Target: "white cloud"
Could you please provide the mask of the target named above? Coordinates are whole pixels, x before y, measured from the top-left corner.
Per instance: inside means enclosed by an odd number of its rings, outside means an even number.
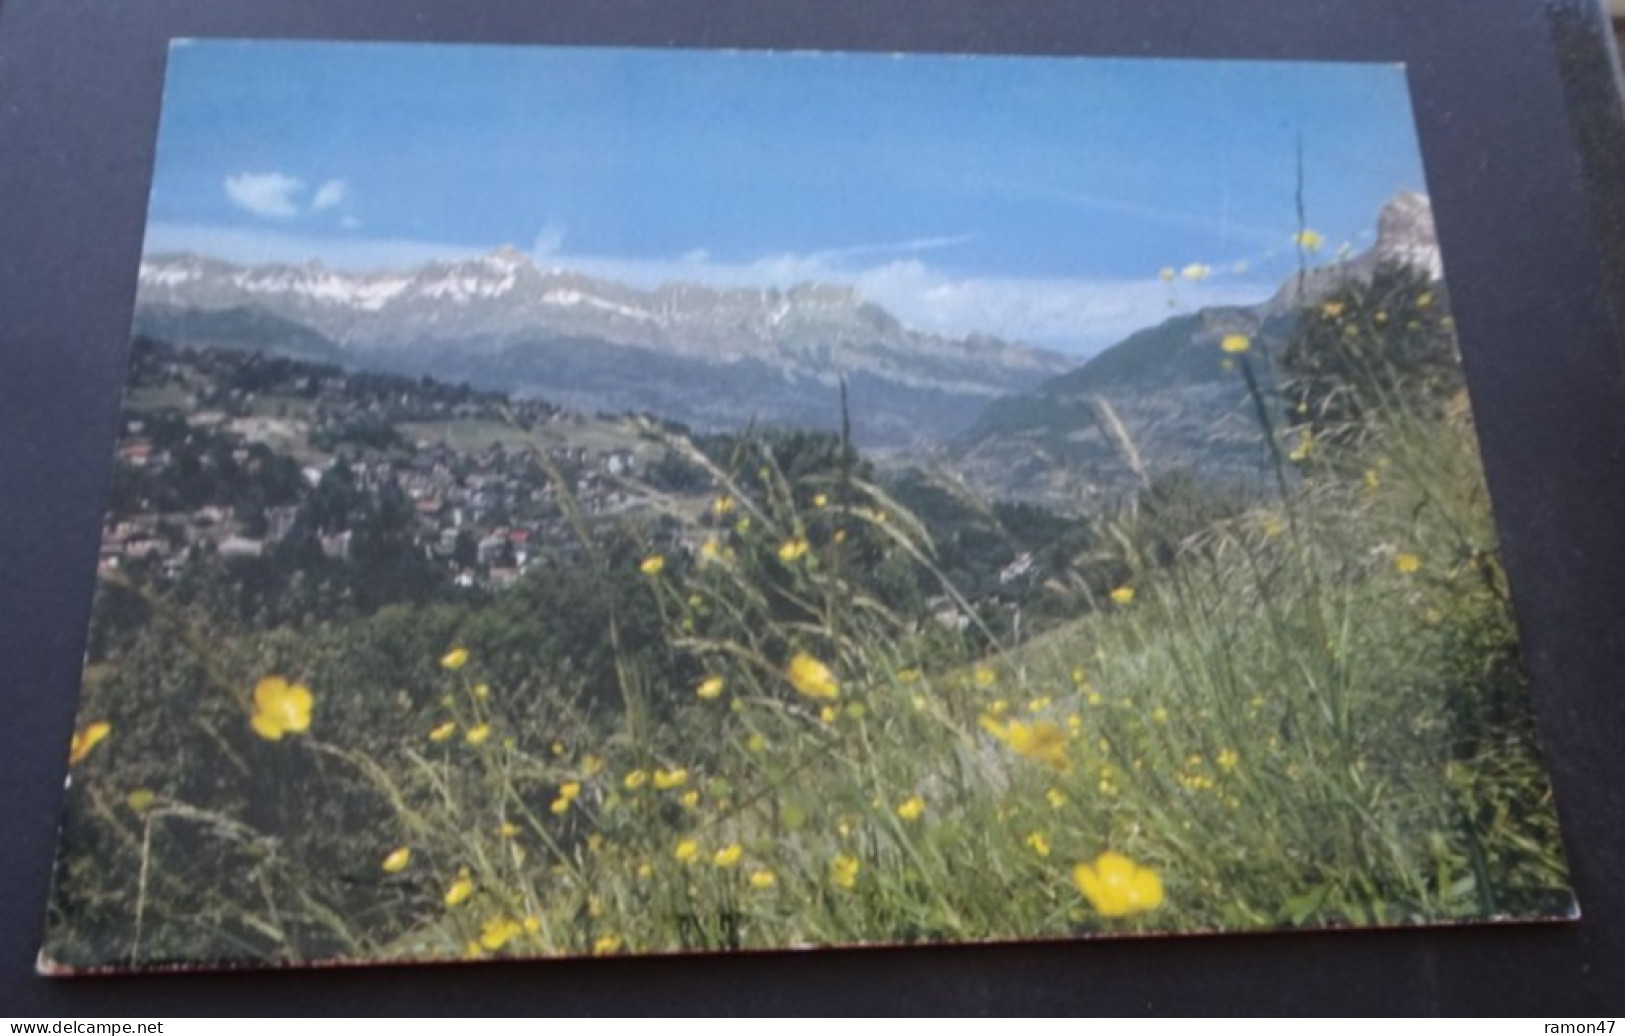
[[[296,199],[305,189],[303,180],[278,172],[264,173],[240,173],[227,176],[224,182],[225,193],[232,203],[249,212],[265,218],[291,218],[300,212]]]
[[[565,236],[565,231],[563,227],[553,223],[548,223],[537,233],[532,246],[532,254],[538,258],[546,258],[555,256],[561,252],[564,244]]]
[[[318,212],[333,208],[341,204],[348,198],[349,192],[348,186],[344,180],[333,179],[325,182],[316,190],[311,203],[311,211]]]

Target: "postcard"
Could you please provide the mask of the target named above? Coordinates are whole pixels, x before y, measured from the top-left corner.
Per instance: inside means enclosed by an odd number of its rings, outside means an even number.
[[[171,46],[130,352],[42,971],[82,971],[637,954],[1551,919],[1576,916],[1497,544],[1403,66],[1378,64],[197,40]]]

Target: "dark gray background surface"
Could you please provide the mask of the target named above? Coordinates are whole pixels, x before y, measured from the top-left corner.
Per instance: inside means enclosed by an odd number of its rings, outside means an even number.
[[[71,1017],[259,1013],[896,1012],[1495,1014],[1574,1016],[1625,1013],[1625,336],[1625,123],[1601,12],[1580,0],[548,0],[0,0],[0,825],[0,1015]],[[673,958],[50,980],[33,977],[122,381],[167,38],[209,35],[1211,57],[1401,60],[1408,63],[1434,205],[1539,715],[1584,916],[1575,924]]]

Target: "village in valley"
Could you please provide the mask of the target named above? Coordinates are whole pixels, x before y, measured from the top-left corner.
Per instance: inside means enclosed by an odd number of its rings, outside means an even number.
[[[364,522],[390,522],[457,587],[509,586],[545,552],[566,557],[578,547],[549,469],[566,479],[577,508],[588,518],[619,516],[646,509],[649,499],[632,481],[666,454],[662,445],[640,440],[622,422],[571,415],[548,404],[412,378],[366,373],[243,352],[170,346],[144,340],[136,343],[130,395],[121,419],[112,502],[101,534],[101,570],[136,569],[172,578],[201,560],[266,558],[299,534],[334,561],[350,561]]]

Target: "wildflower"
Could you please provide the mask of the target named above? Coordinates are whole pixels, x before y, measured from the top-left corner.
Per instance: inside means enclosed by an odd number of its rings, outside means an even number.
[[[1098,707],[1103,704],[1104,700],[1103,696],[1099,691],[1091,690],[1086,698],[1087,703],[1093,707]]]
[[[713,700],[720,696],[725,686],[724,677],[713,675],[703,680],[696,688],[696,695],[703,700]]]
[[[924,813],[925,803],[922,797],[916,794],[906,799],[896,807],[896,814],[905,821],[915,821]]]
[[[713,513],[720,517],[728,515],[734,511],[736,504],[735,500],[729,495],[721,495],[714,499],[712,503],[712,507]]]
[[[603,836],[599,832],[594,832],[588,836],[587,843],[587,847],[590,852],[595,854],[602,849],[604,842]]]
[[[681,795],[679,800],[682,806],[692,809],[698,805],[700,794],[697,789],[691,789]]]
[[[443,742],[452,737],[457,728],[457,723],[448,720],[438,725],[431,730],[428,735],[429,740],[436,743]]]
[[[1317,252],[1324,247],[1325,241],[1323,235],[1311,229],[1304,228],[1294,236],[1294,243],[1305,251],[1312,253]]]
[[[510,821],[503,821],[495,829],[499,836],[505,838],[512,838],[518,835],[520,829],[518,825]]]
[[[817,699],[836,699],[839,695],[839,684],[824,664],[806,652],[798,652],[792,658],[787,671],[787,677],[794,688],[803,695]]]
[[[253,693],[254,710],[250,722],[255,732],[267,740],[275,741],[290,733],[301,733],[309,729],[313,700],[310,691],[302,685],[290,684],[281,677],[271,676],[259,681]],[[104,723],[91,725],[85,732],[89,743],[80,753],[80,757],[110,732],[110,727]]]
[[[473,697],[479,700],[486,700],[490,694],[490,686],[486,683],[479,683],[474,686],[471,691]]]
[[[717,851],[713,857],[713,864],[719,868],[731,868],[738,863],[742,855],[742,848],[738,843],[733,843]]]
[[[1232,770],[1239,764],[1239,754],[1233,749],[1226,748],[1220,752],[1216,758],[1216,764],[1222,769],[1228,771]]]
[[[867,708],[860,702],[852,702],[846,707],[845,711],[848,718],[855,720],[862,720],[867,714]]]
[[[564,815],[570,809],[571,800],[560,795],[554,799],[550,805],[550,811],[555,815]]]
[[[1212,270],[1209,265],[1198,263],[1186,265],[1180,272],[1181,276],[1186,280],[1197,282],[1207,279],[1211,274]]]
[[[1087,684],[1087,677],[1085,671],[1080,667],[1076,667],[1071,670],[1070,676],[1073,682],[1081,688]]]
[[[1119,605],[1126,606],[1134,601],[1135,591],[1132,586],[1124,585],[1116,588],[1110,591],[1110,597],[1113,602]]]
[[[483,743],[489,738],[491,731],[489,724],[482,723],[470,728],[465,732],[465,741],[471,745],[478,745]]]
[[[640,788],[649,781],[649,776],[647,771],[640,769],[634,769],[627,774],[623,780],[623,786],[628,790],[636,790]]]
[[[478,941],[474,940],[469,940],[465,945],[464,951],[463,955],[465,959],[476,959],[482,956],[482,950]]]
[[[826,725],[834,723],[838,716],[838,712],[834,707],[826,706],[820,710],[820,721]]]
[[[1045,764],[1061,772],[1066,772],[1070,766],[1066,753],[1066,733],[1057,725],[1046,720],[1029,724],[1014,720],[1002,724],[992,717],[984,715],[979,722],[984,730],[1019,755]]]
[[[411,851],[409,847],[402,846],[389,853],[381,863],[381,868],[387,873],[397,873],[403,870],[409,865],[411,858]]]
[[[1388,313],[1384,310],[1379,310],[1374,315],[1373,319],[1376,324],[1385,324],[1389,318]]]
[[[1166,724],[1169,718],[1169,714],[1165,708],[1159,706],[1151,712],[1153,721],[1159,724]]]
[[[829,503],[827,494],[821,492],[814,495],[812,502],[814,507],[820,509],[825,508]]]
[[[833,535],[832,539],[835,544],[840,544],[844,543],[847,537],[847,533],[845,529],[837,529]]]
[[[1159,270],[1158,277],[1165,283],[1171,283],[1177,276],[1176,271],[1171,267],[1164,267]]]
[[[454,907],[464,902],[471,897],[474,891],[474,885],[467,872],[463,870],[449,887],[444,896],[444,902],[447,907]]]
[[[1423,563],[1419,555],[1412,553],[1403,552],[1396,555],[1395,560],[1395,566],[1398,571],[1404,574],[1411,574],[1417,572]]]
[[[1220,346],[1222,351],[1228,354],[1240,354],[1248,352],[1251,344],[1248,336],[1240,334],[1228,334],[1222,340]]]
[[[488,920],[483,926],[479,940],[480,946],[489,951],[499,950],[523,931],[523,925],[510,919],[501,917]]]
[[[990,704],[988,712],[992,717],[1003,717],[1009,710],[1009,702],[1003,699],[996,699]]]
[[[526,916],[522,922],[522,928],[527,933],[534,934],[540,931],[541,927],[540,919],[534,916]]]
[[[1425,292],[1418,296],[1415,303],[1418,308],[1428,308],[1433,303],[1433,296],[1431,292]]]
[[[639,879],[646,880],[652,878],[654,871],[652,864],[644,862],[637,867],[636,874]]]
[[[735,524],[734,529],[737,534],[742,536],[747,534],[751,528],[751,520],[748,515],[740,518]]]
[[[1345,310],[1346,306],[1344,302],[1338,301],[1329,301],[1322,305],[1322,314],[1329,319],[1335,319],[1341,316]]]
[[[983,666],[975,669],[973,676],[976,685],[984,688],[993,686],[997,680],[997,673],[991,668]]]
[[[666,561],[662,555],[656,554],[644,558],[639,565],[640,572],[648,576],[657,576],[663,569]]]
[[[594,956],[602,956],[615,954],[620,950],[623,944],[622,938],[618,935],[612,934],[607,934],[595,940],[592,951]]]
[[[1047,858],[1051,851],[1051,845],[1048,839],[1040,832],[1034,831],[1026,837],[1025,842],[1040,858]]]
[[[1069,731],[1076,732],[1081,731],[1082,723],[1081,717],[1076,714],[1072,714],[1067,717],[1066,724]],[[1091,695],[1091,705],[1099,703],[1094,700],[1099,698],[1098,693]]]
[[[558,793],[559,797],[572,801],[578,797],[581,791],[581,783],[574,781],[564,783],[559,786]]]
[[[1285,530],[1285,526],[1278,518],[1273,515],[1269,515],[1264,518],[1262,522],[1262,530],[1266,538],[1278,538]]]
[[[747,739],[746,746],[748,750],[754,753],[760,753],[766,750],[767,746],[767,740],[761,733],[754,733]]]
[[[677,768],[672,770],[656,770],[653,776],[653,781],[656,788],[662,790],[678,787],[686,783],[688,776],[687,770],[683,768]]]
[[[111,724],[106,721],[96,721],[87,725],[83,730],[77,731],[71,736],[69,759],[70,764],[76,764],[86,757],[93,748],[111,734]],[[282,736],[279,728],[274,734],[261,732],[263,736],[274,741]],[[308,704],[306,710],[308,717]],[[256,730],[261,729],[256,725]]]
[[[585,775],[589,777],[595,776],[603,770],[604,766],[603,760],[599,757],[589,754],[582,759],[582,770]]]
[[[686,839],[679,842],[674,850],[674,857],[680,862],[687,863],[694,859],[698,851],[698,845],[696,841],[690,839]]]
[[[467,662],[469,655],[467,648],[457,647],[442,656],[440,660],[440,665],[447,670],[454,671],[461,669]]]
[[[1119,853],[1108,851],[1101,854],[1092,865],[1080,864],[1073,869],[1074,882],[1097,912],[1107,917],[1122,917],[1155,909],[1162,904],[1164,897],[1162,882],[1154,870],[1139,865]]]
[[[751,873],[748,880],[751,887],[758,890],[765,890],[773,887],[776,883],[776,878],[772,871],[765,869],[760,869]]]
[[[1305,429],[1300,436],[1297,445],[1288,453],[1288,458],[1295,462],[1302,462],[1309,457],[1313,449],[1313,435],[1309,430]]]
[[[779,549],[778,554],[780,561],[787,564],[797,561],[809,551],[809,542],[803,537],[798,536],[784,542]]]
[[[1034,699],[1028,703],[1028,710],[1032,713],[1039,713],[1044,711],[1050,707],[1052,703],[1052,699],[1047,696]]]
[[[855,887],[860,866],[858,859],[845,853],[836,855],[832,860],[830,866],[831,879],[836,886],[845,889],[851,889]]]
[[[898,682],[906,685],[917,682],[921,679],[922,673],[920,669],[916,667],[902,669],[896,674]]]
[[[144,813],[153,805],[156,799],[156,793],[147,788],[137,788],[130,791],[126,796],[126,803],[133,812]]]

